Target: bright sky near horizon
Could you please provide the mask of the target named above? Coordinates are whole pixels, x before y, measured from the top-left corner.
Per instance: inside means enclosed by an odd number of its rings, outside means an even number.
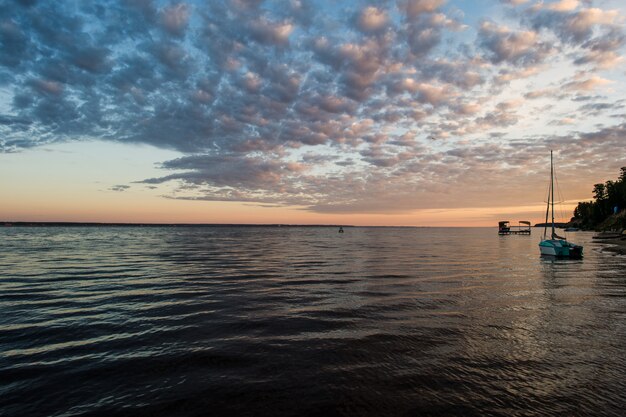
[[[553,148],[566,221],[577,201],[590,199],[593,184],[616,178],[626,162],[626,3],[620,1],[564,0],[556,1],[514,0],[283,1],[257,0],[193,1],[56,1],[18,0],[0,4],[0,221],[75,221],[219,223],[257,223],[458,226],[495,226],[498,220],[543,220],[549,171],[549,150]]]

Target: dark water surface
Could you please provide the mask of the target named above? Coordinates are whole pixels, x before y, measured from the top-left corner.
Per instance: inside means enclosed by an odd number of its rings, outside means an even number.
[[[90,228],[0,228],[0,416],[138,415],[205,416],[222,415],[264,416],[537,415],[623,415],[626,404],[626,258],[601,253],[588,232],[569,234],[572,241],[586,246],[583,261],[557,261],[539,258],[539,229],[531,236],[497,236],[495,229],[348,228],[340,235],[333,228],[173,227],[143,228],[94,227]]]

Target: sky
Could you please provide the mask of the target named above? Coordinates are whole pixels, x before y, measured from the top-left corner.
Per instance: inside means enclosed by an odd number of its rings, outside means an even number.
[[[554,151],[562,219],[568,220],[577,202],[591,199],[593,184],[615,178],[626,163],[626,5],[623,1],[449,0],[325,1],[284,0],[164,1],[149,0],[71,1],[0,1],[0,221],[65,221],[187,223],[265,223],[433,226],[495,226],[498,220],[543,220],[549,175],[550,150]]]

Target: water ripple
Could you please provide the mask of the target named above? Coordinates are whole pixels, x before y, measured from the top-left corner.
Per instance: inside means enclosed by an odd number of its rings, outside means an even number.
[[[626,258],[603,254],[587,233],[576,233],[573,240],[585,245],[585,259],[572,262],[539,258],[536,236],[499,236],[491,229],[346,228],[344,235],[331,228],[255,228],[201,227],[103,228],[4,228],[0,233],[0,416],[38,416],[267,415],[355,415],[382,416],[413,415],[622,415],[626,402]]]

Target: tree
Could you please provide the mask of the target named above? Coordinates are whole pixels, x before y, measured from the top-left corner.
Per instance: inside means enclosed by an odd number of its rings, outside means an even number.
[[[620,172],[619,179],[615,181],[610,180],[603,184],[599,183],[594,185],[593,192],[594,202],[580,202],[574,211],[574,219],[584,228],[594,228],[607,220],[613,213],[616,206],[620,211],[626,209],[626,167],[621,167]],[[626,222],[626,217],[620,217],[622,222]]]
[[[594,184],[593,195],[594,193],[594,198],[596,201],[600,201],[606,199],[606,188],[604,184],[600,183],[596,184]]]

